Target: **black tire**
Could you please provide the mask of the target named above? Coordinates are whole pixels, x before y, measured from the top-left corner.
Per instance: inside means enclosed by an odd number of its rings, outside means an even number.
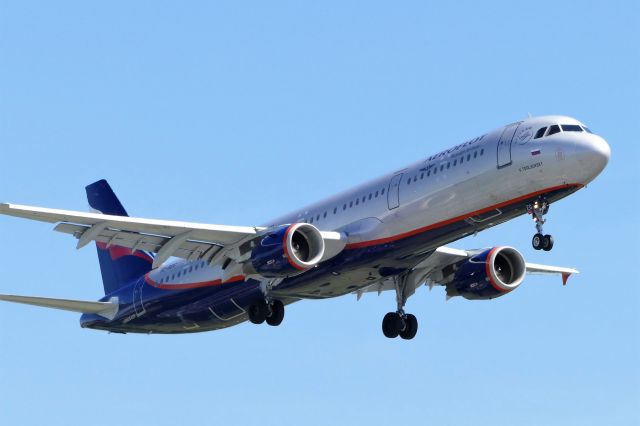
[[[266,316],[266,321],[268,325],[273,326],[277,326],[281,324],[284,318],[285,311],[284,304],[279,300],[274,300],[271,304],[271,313]]]
[[[399,334],[402,339],[409,340],[413,339],[416,335],[418,330],[418,322],[416,317],[411,314],[407,314],[404,320],[405,327]]]
[[[532,245],[535,250],[539,250],[543,248],[543,243],[544,237],[541,233],[537,233],[533,236],[532,241]]]
[[[398,314],[394,312],[388,312],[384,317],[382,323],[382,330],[384,335],[388,338],[396,338],[399,334],[403,326],[402,318]]]
[[[543,238],[543,247],[542,245],[543,250],[548,251],[549,251],[553,248],[554,242],[553,237],[550,235],[545,235]]]
[[[267,305],[265,301],[257,301],[250,305],[248,312],[249,320],[254,324],[262,324],[265,320],[268,313],[268,309]]]

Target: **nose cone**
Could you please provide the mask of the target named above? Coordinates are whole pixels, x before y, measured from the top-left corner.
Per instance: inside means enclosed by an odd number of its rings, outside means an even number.
[[[611,155],[611,150],[609,145],[602,137],[591,134],[579,140],[576,144],[576,156],[584,172],[587,176],[587,181],[590,181],[600,174],[607,165]]]

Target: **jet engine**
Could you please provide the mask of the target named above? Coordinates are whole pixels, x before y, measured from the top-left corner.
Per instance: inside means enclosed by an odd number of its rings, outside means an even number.
[[[265,234],[254,240],[249,261],[244,265],[244,273],[249,274],[258,274],[264,277],[273,278],[282,278],[303,272],[313,267],[321,261],[325,251],[325,243],[320,232],[315,226],[305,223],[288,224],[270,230]]]
[[[515,249],[511,247],[494,247],[473,256],[460,265],[447,289],[449,295],[458,295],[471,300],[484,300],[499,297],[517,288],[523,281],[526,271],[525,261],[522,255]]]

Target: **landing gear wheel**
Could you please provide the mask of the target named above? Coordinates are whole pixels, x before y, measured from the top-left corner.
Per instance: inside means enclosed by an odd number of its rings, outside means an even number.
[[[266,321],[268,325],[273,326],[277,326],[281,324],[283,320],[285,311],[283,303],[279,300],[273,300],[270,306],[270,313],[266,317]]]
[[[543,235],[543,226],[546,221],[543,217],[549,212],[549,201],[544,197],[540,197],[531,204],[527,204],[527,213],[531,215],[535,223],[537,233],[534,236],[532,240],[532,245],[535,250],[541,250],[549,251],[553,246],[553,238],[549,235]]]
[[[405,327],[399,334],[401,338],[406,340],[410,340],[414,338],[418,330],[418,325],[417,318],[411,314],[407,314],[404,319],[404,323]]]
[[[401,330],[403,327],[403,321],[399,314],[395,312],[388,312],[384,317],[382,323],[382,330],[384,335],[388,338],[395,338],[399,335]]]
[[[532,245],[535,250],[539,250],[543,248],[544,246],[544,237],[541,233],[536,233],[533,238],[532,241]]]
[[[265,320],[269,312],[268,307],[266,302],[262,300],[257,301],[250,305],[248,312],[249,320],[254,324],[262,324]]]

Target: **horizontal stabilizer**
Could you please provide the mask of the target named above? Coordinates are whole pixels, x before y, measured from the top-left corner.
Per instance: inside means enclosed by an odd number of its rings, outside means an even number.
[[[57,299],[40,297],[9,295],[4,295],[0,294],[0,300],[11,302],[26,304],[49,308],[58,309],[82,313],[96,314],[111,320],[115,317],[119,306],[115,297],[108,302],[78,301],[79,300]]]

